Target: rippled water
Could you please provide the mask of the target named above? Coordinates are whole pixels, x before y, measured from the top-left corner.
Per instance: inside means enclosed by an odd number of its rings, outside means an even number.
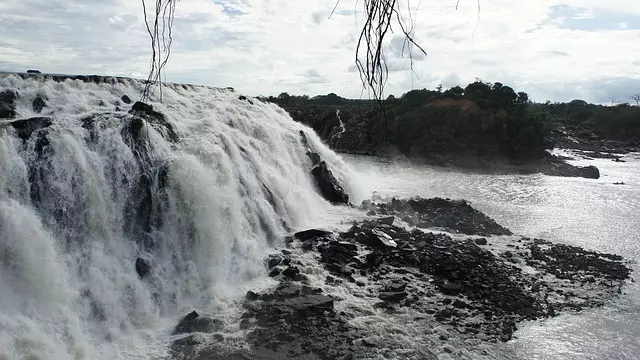
[[[493,175],[460,171],[415,164],[405,161],[391,161],[368,157],[345,155],[344,159],[355,169],[366,193],[375,191],[382,196],[408,196],[465,198],[477,208],[518,234],[572,244],[595,250],[620,254],[637,263],[640,257],[640,156],[633,154],[624,157],[625,163],[618,163],[607,159],[577,160],[571,163],[582,165],[594,164],[602,171],[600,179],[565,178],[542,175]],[[552,319],[524,324],[516,334],[516,339],[499,347],[498,351],[512,358],[529,359],[640,359],[640,289],[637,282],[629,285],[615,302],[603,308],[590,310],[577,314],[566,314]],[[639,280],[637,265],[634,265],[634,279]],[[613,185],[622,181],[625,185]]]

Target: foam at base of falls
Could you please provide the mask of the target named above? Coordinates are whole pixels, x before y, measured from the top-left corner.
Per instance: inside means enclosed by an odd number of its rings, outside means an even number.
[[[176,85],[163,88],[163,102],[149,102],[167,123],[128,114],[129,107],[121,97],[139,98],[145,85],[137,80],[100,81],[1,74],[0,91],[8,89],[19,94],[15,102],[16,118],[51,117],[51,125],[19,131],[6,120],[0,120],[0,294],[0,359],[75,359],[116,358],[132,351],[127,357],[151,358],[156,335],[171,328],[177,318],[194,308],[218,312],[223,318],[247,284],[264,274],[263,256],[289,231],[318,220],[316,216],[330,205],[319,196],[309,172],[311,164],[298,132],[305,131],[308,140],[357,204],[362,197],[339,156],[328,149],[311,130],[291,120],[281,108],[251,99],[241,99],[233,90]],[[135,266],[138,257],[149,263],[151,271],[141,279]],[[39,97],[46,105],[39,113],[32,103]]]

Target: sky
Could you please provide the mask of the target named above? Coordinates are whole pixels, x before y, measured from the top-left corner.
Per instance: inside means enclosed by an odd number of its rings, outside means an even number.
[[[390,71],[385,94],[400,95],[412,89],[464,86],[478,78],[490,82],[499,82],[525,92],[535,101],[569,101],[577,98],[597,103],[628,102],[631,94],[640,92],[640,0],[460,0],[456,9],[457,0],[398,0],[405,20],[413,24],[413,37],[428,53],[423,57],[413,48],[413,70],[398,27],[385,41],[384,47]],[[355,68],[356,44],[363,21],[363,0],[340,0],[332,16],[336,0],[180,0],[176,7],[171,58],[165,69],[166,80],[224,87],[230,86],[247,95],[277,95],[282,92],[313,95],[333,93],[349,98],[368,98]],[[0,5],[0,71],[22,71],[36,69],[50,73],[113,75],[146,78],[149,70],[151,51],[140,0],[1,0]]]

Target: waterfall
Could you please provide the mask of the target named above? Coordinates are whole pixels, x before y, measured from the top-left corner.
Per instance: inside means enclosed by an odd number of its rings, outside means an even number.
[[[151,99],[152,108],[134,113],[128,99],[140,99],[144,86],[141,81],[119,78],[76,78],[64,76],[34,76],[0,73],[0,93],[13,94],[9,119],[0,119],[0,359],[107,359],[126,357],[126,351],[152,342],[190,308],[212,308],[240,296],[243,284],[265,275],[264,257],[288,233],[311,222],[316,215],[332,206],[320,196],[310,172],[312,166],[305,145],[313,146],[356,204],[359,190],[339,156],[328,149],[310,129],[294,121],[277,106],[241,96],[232,89],[172,84],[162,89],[163,102]],[[153,351],[146,349],[136,358],[153,358]],[[309,144],[303,144],[299,131],[304,131]]]

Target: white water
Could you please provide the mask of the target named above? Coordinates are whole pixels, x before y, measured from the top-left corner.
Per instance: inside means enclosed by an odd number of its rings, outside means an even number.
[[[67,80],[61,83],[0,75],[0,90],[15,89],[21,95],[17,103],[18,118],[52,116],[55,122],[46,130],[52,152],[38,158],[35,135],[24,145],[12,127],[0,125],[0,356],[1,360],[157,358],[166,351],[167,337],[179,317],[194,309],[227,320],[229,333],[234,333],[239,299],[249,287],[265,279],[263,258],[287,231],[320,222],[332,207],[317,194],[309,174],[310,164],[298,134],[301,129],[357,203],[362,199],[345,163],[319,141],[313,131],[292,121],[280,108],[256,101],[239,100],[237,93],[225,89],[173,86],[163,89],[163,102],[150,102],[172,122],[181,140],[170,144],[153,126],[144,126],[152,169],[169,168],[166,194],[154,183],[154,200],[166,195],[160,225],[147,235],[156,246],[146,248],[125,229],[127,203],[141,174],[134,155],[121,136],[124,112],[131,107],[118,100],[125,94],[135,100],[141,96],[142,83],[131,80],[109,85]],[[95,142],[82,126],[82,117],[102,112]],[[29,173],[40,171],[41,202],[31,202]],[[137,257],[148,259],[152,265],[151,275],[141,281],[134,266]],[[49,104],[39,115],[34,113],[30,104],[38,94]],[[264,187],[271,190],[274,206],[269,203]],[[117,105],[125,111],[114,112]]]

